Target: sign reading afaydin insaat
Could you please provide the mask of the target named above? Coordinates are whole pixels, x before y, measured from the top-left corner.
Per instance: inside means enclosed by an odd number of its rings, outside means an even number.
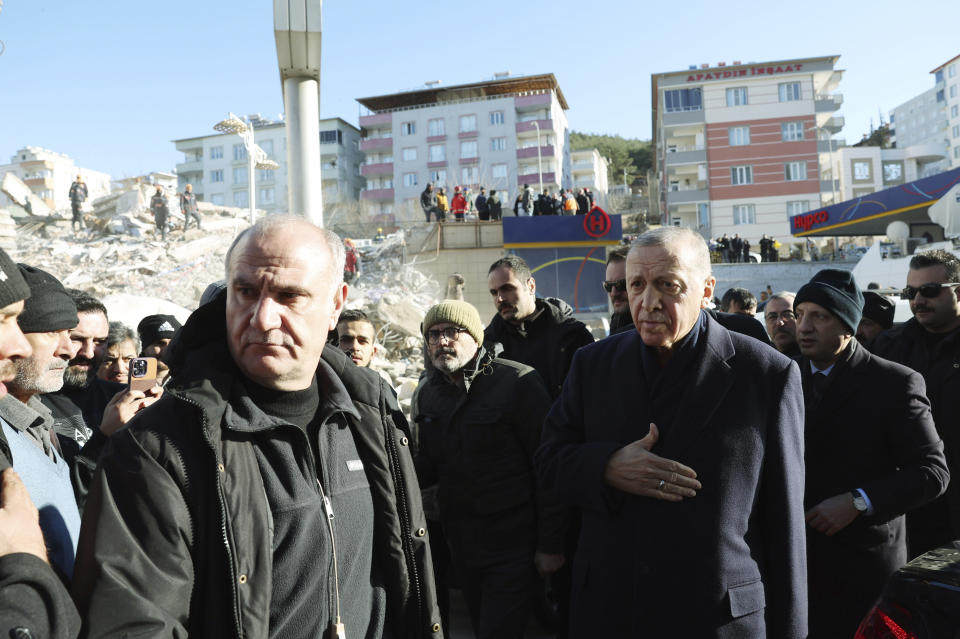
[[[829,217],[827,210],[821,210],[794,216],[792,219],[793,231],[808,231],[815,226],[820,225],[828,221]]]
[[[705,72],[688,75],[687,82],[696,82],[762,75],[773,75],[783,73],[790,73],[802,71],[803,63],[795,63],[797,64],[779,65],[755,66],[739,69],[715,69]]]

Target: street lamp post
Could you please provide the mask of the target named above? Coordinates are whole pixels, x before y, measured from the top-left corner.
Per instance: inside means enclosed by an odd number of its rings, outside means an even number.
[[[247,152],[248,162],[248,194],[251,226],[256,222],[255,177],[255,169],[276,170],[280,165],[268,158],[266,153],[254,142],[254,129],[252,123],[245,122],[232,113],[228,113],[228,118],[217,123],[213,128],[222,133],[233,133],[241,137]]]
[[[538,193],[542,193],[543,188],[542,183],[542,170],[541,147],[541,140],[539,124],[537,120],[533,120],[533,125],[535,126],[537,133],[537,147],[538,169]]]

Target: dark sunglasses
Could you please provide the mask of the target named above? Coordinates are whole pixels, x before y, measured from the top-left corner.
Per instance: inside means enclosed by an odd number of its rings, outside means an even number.
[[[624,279],[613,281],[604,281],[602,285],[604,290],[609,293],[615,288],[620,289],[618,290],[626,291],[626,280]]]
[[[925,298],[935,298],[940,295],[943,288],[960,286],[960,283],[927,283],[918,287],[906,286],[901,290],[901,298],[907,300],[913,300],[918,293]]]

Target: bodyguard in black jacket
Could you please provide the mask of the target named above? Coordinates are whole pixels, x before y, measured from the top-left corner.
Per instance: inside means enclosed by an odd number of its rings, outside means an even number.
[[[825,268],[798,291],[795,302],[801,373],[806,410],[805,441],[807,535],[810,639],[852,636],[890,576],[908,560],[904,513],[938,497],[945,490],[949,475],[921,375],[903,366],[873,356],[853,338],[859,323],[863,298],[851,273]]]
[[[338,349],[324,346],[326,333],[334,327],[347,291],[341,283],[344,254],[339,238],[299,218],[267,217],[241,235],[228,254],[228,286],[219,298],[195,311],[165,355],[173,376],[162,398],[109,440],[88,499],[73,586],[90,637],[135,635],[213,637],[333,636],[345,631],[347,637],[441,637],[442,631],[437,609],[425,521],[409,447],[409,430],[392,392],[377,374],[356,366]]]

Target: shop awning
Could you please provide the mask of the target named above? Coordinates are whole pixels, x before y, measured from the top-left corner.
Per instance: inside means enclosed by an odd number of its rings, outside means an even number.
[[[928,209],[949,191],[952,187],[960,182],[960,167],[936,175],[899,185],[826,207],[795,215],[790,218],[791,233],[795,236],[854,236],[885,235],[888,223],[897,220],[907,223],[929,222]]]

